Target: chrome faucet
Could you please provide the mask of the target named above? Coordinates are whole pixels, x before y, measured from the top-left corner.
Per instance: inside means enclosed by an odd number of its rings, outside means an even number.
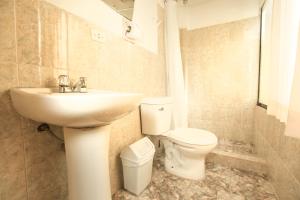
[[[59,92],[62,93],[72,92],[70,85],[70,80],[68,76],[69,75],[59,75],[58,79],[59,83]]]
[[[72,91],[73,92],[83,92],[81,93],[87,92],[87,77],[80,77],[79,81],[74,85],[73,84]]]
[[[80,80],[77,82],[72,86],[71,86],[69,77],[67,76],[69,75],[61,75],[58,77],[59,81],[59,92],[62,93],[80,92],[83,93],[87,92],[87,77],[80,77]]]

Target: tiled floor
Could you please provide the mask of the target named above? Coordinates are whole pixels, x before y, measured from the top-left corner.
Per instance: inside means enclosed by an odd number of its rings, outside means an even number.
[[[153,175],[151,183],[145,191],[138,197],[135,196],[123,190],[119,191],[114,195],[113,200],[277,200],[272,186],[265,177],[256,174],[251,172],[246,172],[235,169],[233,169],[219,165],[215,165],[211,163],[207,164],[206,177],[203,181],[194,181],[181,178],[171,175],[165,171],[163,165],[159,162],[155,162],[153,169]]]

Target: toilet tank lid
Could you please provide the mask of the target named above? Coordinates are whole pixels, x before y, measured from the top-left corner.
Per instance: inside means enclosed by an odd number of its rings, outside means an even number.
[[[159,105],[164,104],[172,104],[172,98],[167,96],[162,96],[164,97],[150,97],[142,99],[141,104]]]

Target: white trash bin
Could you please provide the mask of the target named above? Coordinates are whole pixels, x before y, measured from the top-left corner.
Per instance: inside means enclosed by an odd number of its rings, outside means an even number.
[[[155,151],[155,147],[148,137],[144,137],[126,148],[121,152],[121,156],[123,168],[124,184],[124,188],[133,194],[138,195],[147,187],[151,180],[152,174],[152,169],[153,159]]]

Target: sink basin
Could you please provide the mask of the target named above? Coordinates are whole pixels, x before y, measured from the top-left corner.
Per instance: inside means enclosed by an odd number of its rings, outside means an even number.
[[[108,158],[110,125],[113,121],[122,117],[138,107],[142,95],[135,93],[124,93],[96,90],[91,90],[87,93],[58,93],[58,89],[46,88],[14,88],[10,91],[14,108],[23,116],[39,122],[43,122],[56,125],[63,126],[65,143],[68,178],[69,200],[110,200],[111,196],[109,170],[109,160]]]
[[[125,93],[97,90],[91,90],[87,93],[58,93],[58,89],[48,88],[13,88],[11,91],[11,95],[14,107],[23,116],[39,122],[43,122],[60,126],[73,128],[92,127],[101,126],[109,124],[113,121],[122,117],[137,107],[141,98],[141,94],[133,93]]]

